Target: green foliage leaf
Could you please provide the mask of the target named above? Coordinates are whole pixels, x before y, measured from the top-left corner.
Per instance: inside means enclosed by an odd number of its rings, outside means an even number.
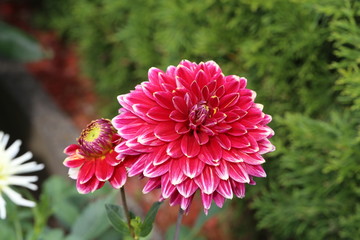
[[[38,60],[45,57],[40,45],[36,41],[26,34],[18,29],[5,23],[0,21],[0,56],[13,60],[24,62],[33,61]]]
[[[109,223],[103,220],[106,218],[106,213],[104,210],[104,205],[112,200],[113,200],[113,196],[109,196],[109,197],[101,199],[101,198],[92,203],[87,206],[81,214],[76,220],[72,228],[70,236],[77,237],[84,240],[91,240],[98,237],[110,227]]]
[[[120,206],[112,204],[106,204],[105,206],[106,208],[107,216],[111,224],[114,228],[114,229],[123,234],[129,235],[130,233],[128,226],[121,208]]]
[[[155,202],[150,209],[147,214],[141,226],[140,236],[143,237],[147,236],[151,232],[156,215],[162,203],[163,202]]]

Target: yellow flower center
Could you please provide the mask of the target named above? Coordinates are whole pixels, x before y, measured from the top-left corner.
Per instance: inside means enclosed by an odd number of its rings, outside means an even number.
[[[97,139],[98,139],[101,133],[101,127],[96,123],[90,127],[85,129],[82,134],[82,138],[87,142],[93,142]]]

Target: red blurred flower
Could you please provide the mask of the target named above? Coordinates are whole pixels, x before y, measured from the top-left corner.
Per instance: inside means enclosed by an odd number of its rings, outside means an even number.
[[[99,119],[93,121],[82,131],[81,135],[78,139],[78,144],[69,145],[64,151],[68,156],[64,161],[64,165],[70,168],[69,171],[69,176],[74,179],[76,179],[76,186],[79,192],[84,194],[95,191],[103,186],[107,180],[114,188],[119,189],[124,185],[127,179],[127,174],[126,167],[129,167],[131,160],[117,159],[117,154],[114,150],[114,146],[121,141],[121,139],[109,120],[105,119]]]
[[[261,155],[275,149],[268,139],[274,135],[273,130],[266,125],[271,121],[271,117],[262,112],[263,105],[253,103],[256,93],[246,88],[247,80],[234,75],[224,76],[218,65],[213,61],[197,64],[184,60],[177,67],[171,66],[164,72],[155,68],[150,68],[148,76],[150,81],[144,82],[129,93],[118,97],[121,106],[120,114],[114,118],[112,122],[118,133],[124,140],[114,149],[121,154],[127,154],[136,155],[137,160],[128,171],[129,177],[140,174],[150,178],[143,190],[145,194],[156,188],[161,187],[162,199],[170,198],[170,205],[180,204],[182,209],[187,211],[196,191],[200,190],[205,213],[209,209],[213,199],[220,208],[226,199],[232,199],[234,194],[241,199],[245,194],[245,183],[254,184],[253,177],[265,177],[266,174],[261,165],[265,161]]]

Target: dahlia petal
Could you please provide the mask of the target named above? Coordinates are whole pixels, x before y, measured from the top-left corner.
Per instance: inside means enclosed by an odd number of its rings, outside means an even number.
[[[122,125],[116,130],[118,130],[118,134],[123,138],[128,139],[132,138],[137,137],[137,133],[144,125],[144,123],[131,123],[133,124]]]
[[[223,196],[224,198],[231,199],[233,198],[233,192],[232,187],[230,183],[230,181],[227,181],[221,180],[217,188],[217,192]]]
[[[146,194],[155,189],[160,187],[161,185],[161,178],[159,177],[157,178],[150,178],[147,182],[142,191],[145,195]]]
[[[190,71],[190,69],[182,65],[180,65],[176,68],[176,72],[175,73],[178,78],[183,79],[183,83],[182,81],[179,85],[176,78],[177,87],[182,88],[182,87],[189,88],[190,83],[189,81],[193,79],[194,79],[194,75],[192,71]]]
[[[188,89],[190,86],[189,82],[187,80],[182,77],[176,76],[175,78],[176,84],[176,88],[179,89]]]
[[[156,146],[163,145],[163,142],[158,139],[154,134],[153,131],[146,131],[143,133],[139,134],[137,138],[137,142],[141,144],[141,145]]]
[[[204,63],[205,67],[206,68],[204,68],[209,75],[210,76],[214,77],[214,79],[218,75],[222,74],[221,68],[219,66],[215,61],[209,60],[211,61],[208,61]]]
[[[80,155],[73,155],[71,156],[66,158],[63,163],[66,167],[72,168],[76,168],[81,166],[82,165],[83,165],[86,160],[85,158]]]
[[[272,117],[269,115],[265,114],[264,118],[263,119],[263,120],[258,124],[265,125],[272,121]]]
[[[104,160],[107,164],[111,166],[115,166],[119,164],[123,159],[117,159],[117,153],[113,151],[112,152],[106,155]]]
[[[158,85],[159,83],[159,74],[164,73],[163,71],[157,68],[153,67],[151,67],[148,72],[148,78],[150,82],[151,83],[155,85]]]
[[[181,161],[180,165],[182,170],[185,175],[191,179],[192,179],[200,175],[203,170],[205,166],[205,165],[203,162],[196,159],[192,159],[185,157],[183,157],[179,160]]]
[[[181,149],[184,155],[190,158],[194,157],[198,155],[200,151],[200,147],[198,144],[194,144],[196,140],[195,141],[195,137],[188,134],[184,134],[181,141]]]
[[[253,165],[259,165],[265,162],[265,159],[258,153],[247,154],[240,151],[238,151],[237,154],[245,163]]]
[[[212,194],[216,189],[217,188],[220,181],[220,180],[217,176],[213,167],[206,166],[203,171],[200,175],[195,178],[194,177],[195,182],[201,190],[204,193],[208,194]]]
[[[195,78],[196,83],[198,84],[199,88],[203,90],[204,87],[208,88],[206,86],[208,80],[206,75],[204,71],[202,70],[201,70],[197,72]]]
[[[171,182],[171,184],[175,185],[179,184],[185,180],[186,179],[186,175],[184,175],[184,174],[181,167],[181,162],[182,161],[174,159],[176,160],[172,160],[171,165],[170,163],[170,168],[168,169],[169,173],[169,178]]]
[[[263,139],[258,142],[258,144],[260,149],[258,153],[261,154],[263,154],[274,151],[275,149],[275,145],[274,147],[268,139]]]
[[[167,121],[169,120],[170,110],[160,107],[156,107],[158,106],[154,107],[153,107],[147,111],[146,116],[154,120],[159,121]]]
[[[183,197],[188,198],[194,194],[198,188],[198,187],[194,180],[190,179],[186,179],[186,180],[176,186],[176,187],[178,191]]]
[[[109,166],[105,160],[106,159],[96,159],[95,164],[95,175],[99,181],[107,181],[112,176],[114,169],[114,167],[110,165]]]
[[[247,137],[243,136],[237,136],[227,135],[231,142],[232,147],[235,148],[248,148],[250,146],[250,142]]]
[[[124,141],[120,143],[115,147],[115,151],[121,155],[137,155],[140,153],[132,149],[127,146],[125,141]]]
[[[138,115],[139,116],[147,116],[147,114],[146,113],[150,111],[151,108],[147,105],[143,104],[134,104],[133,103],[132,108],[134,112],[134,114]]]
[[[212,93],[214,92],[217,85],[217,84],[216,80],[211,80],[213,81],[210,81],[207,85],[209,89],[209,92]]]
[[[232,189],[233,189],[233,193],[239,198],[244,198],[245,196],[245,185],[244,183],[240,183],[233,181],[231,181]]]
[[[192,195],[191,197],[187,198],[183,197],[182,196],[180,205],[181,209],[185,210],[183,211],[188,211],[188,209],[192,201],[193,197]]]
[[[213,199],[216,205],[220,208],[222,208],[225,201],[225,198],[221,195],[219,193],[215,192],[213,195]]]
[[[252,136],[248,134],[247,136],[246,134],[246,138],[249,140],[250,146],[241,150],[245,153],[255,153],[259,151],[259,147],[257,142]]]
[[[92,159],[92,161],[88,161],[83,164],[80,169],[78,177],[78,180],[80,184],[83,184],[89,181],[93,176],[95,172],[95,163]]]
[[[206,145],[203,145],[200,152],[197,157],[202,162],[207,165],[214,166],[218,166],[220,164],[219,161],[220,160],[214,161],[213,159],[209,152],[205,146]]]
[[[203,145],[207,143],[209,141],[209,137],[206,133],[202,132],[199,132],[199,133],[196,131],[194,131],[194,136],[196,140],[199,145]]]
[[[132,138],[134,139],[130,139],[125,142],[125,145],[132,150],[139,152],[145,153],[150,152],[154,149],[152,148],[154,147],[146,145],[142,145],[142,144],[138,142],[137,138]],[[124,154],[124,151],[119,151],[119,148],[116,148],[115,150],[120,153]]]
[[[229,108],[233,106],[238,103],[239,99],[241,100],[240,95],[239,93],[229,93],[231,94],[224,95],[220,100],[220,108],[223,109]]]
[[[240,78],[238,76],[234,75],[230,75],[225,77],[226,84],[225,85],[226,93],[228,94],[238,92],[240,88]]]
[[[177,140],[172,142],[171,142],[165,147],[167,147],[166,150],[167,155],[173,158],[181,158],[179,157],[183,156],[183,152],[182,152],[180,147],[181,141]]]
[[[155,166],[151,161],[145,168],[143,172],[143,175],[146,177],[152,178],[160,176],[169,171],[170,163],[168,162],[163,163],[165,164],[157,165]]]
[[[181,112],[177,110],[175,110],[171,112],[169,116],[170,119],[176,122],[186,122],[188,120],[188,116]]]
[[[144,155],[140,156],[138,160],[132,165],[128,171],[128,176],[131,177],[139,174],[144,171],[145,165],[145,160],[148,156],[147,155],[149,154]]]
[[[191,90],[191,92],[192,92],[194,96],[196,96],[200,97],[201,95],[200,87],[199,86],[197,82],[198,81],[193,81],[190,86]]]
[[[75,154],[76,150],[80,149],[79,148],[79,145],[75,144],[72,144],[70,145],[64,149],[64,153],[68,155],[72,155]]]
[[[250,135],[257,141],[261,140],[268,137],[269,136],[273,133],[273,130],[271,128],[267,127],[261,127],[261,126],[255,129],[249,130],[249,135]]]
[[[160,85],[156,85],[149,82],[142,82],[141,84],[142,90],[146,96],[150,99],[154,100],[155,99],[153,95],[153,93],[161,90],[162,89],[158,86]]]
[[[217,133],[220,134],[218,133],[223,133],[227,132],[232,128],[231,125],[224,123],[218,123],[218,124],[212,127],[212,130]]]
[[[161,187],[162,197],[166,199],[170,197],[171,195],[170,202],[171,204],[173,201],[173,195],[177,195],[175,194],[173,194],[176,189],[176,188],[170,181],[169,174],[163,174],[165,175],[161,176]]]
[[[88,193],[93,192],[98,189],[102,187],[104,184],[104,182],[100,182],[96,177],[92,177],[90,180],[83,184],[81,184],[79,178],[78,178],[76,183],[76,187],[79,193],[83,194],[87,194]]]
[[[215,94],[216,96],[221,97],[223,96],[225,92],[225,88],[224,85],[222,85],[216,90]]]
[[[181,195],[176,191],[174,192],[172,192],[174,193],[170,195],[170,202],[169,200],[170,206],[178,205],[181,204],[181,199],[183,198],[182,195]],[[175,191],[175,188],[174,189]]]
[[[167,145],[163,145],[155,149],[154,150],[149,157],[153,159],[152,160],[154,165],[159,165],[164,163],[171,157],[166,153]]]
[[[248,110],[254,103],[252,98],[250,97],[242,96],[244,97],[241,97],[237,103],[239,107],[240,106],[243,110]]]
[[[190,131],[190,129],[188,125],[184,123],[176,123],[175,126],[175,131],[179,134],[184,134]]]
[[[237,182],[246,183],[247,183],[250,181],[249,176],[247,172],[240,164],[228,163],[228,166],[230,178],[231,178]]]
[[[201,192],[201,196],[204,209],[204,211],[206,215],[208,214],[208,210],[210,209],[213,197],[211,196],[214,194],[208,194]]]
[[[121,165],[119,165],[115,167],[114,172],[112,176],[109,180],[109,182],[113,188],[118,189],[119,189],[126,183],[127,177],[127,173],[125,167]]]
[[[159,91],[152,94],[155,98],[157,103],[162,107],[167,109],[171,109],[173,108],[172,99],[173,96],[172,95],[170,92]]]
[[[246,120],[255,123],[253,124],[257,124],[260,123],[263,119],[265,114],[262,111],[262,110],[256,107],[253,107],[247,110],[248,114],[246,116]]]
[[[231,126],[232,128],[228,131],[226,132],[229,134],[235,136],[241,136],[247,133],[247,131],[245,127],[246,126],[244,126],[240,123],[235,123],[231,124]]]
[[[228,124],[231,123],[238,121],[241,118],[240,115],[235,112],[229,112],[226,114],[227,118],[226,116],[226,121]]]
[[[188,112],[188,108],[184,99],[184,98],[178,96],[174,96],[172,99],[173,104],[175,108],[175,109],[184,114],[187,114]]]
[[[219,143],[216,139],[214,139],[214,138],[210,140],[208,144],[205,145],[201,148],[204,148],[204,151],[207,151],[211,157],[212,161],[214,161],[216,162],[220,160],[222,156],[222,152],[223,152]]]
[[[221,147],[226,150],[230,150],[231,148],[231,142],[229,138],[224,134],[220,134],[214,137],[216,141],[220,144]]]
[[[216,168],[215,166],[215,171],[218,177],[223,180],[228,180],[229,178],[229,171],[226,161],[222,160]]]
[[[201,92],[203,99],[208,99],[210,95],[210,93],[209,89],[207,85],[206,85],[202,88]]]
[[[261,165],[255,165],[243,164],[243,165],[246,170],[248,174],[256,177],[266,177],[266,173]]]
[[[179,138],[181,136],[175,132],[175,124],[171,122],[167,122],[165,123],[160,123],[155,127],[154,132],[155,136],[159,139],[166,142],[170,142],[175,140]]]

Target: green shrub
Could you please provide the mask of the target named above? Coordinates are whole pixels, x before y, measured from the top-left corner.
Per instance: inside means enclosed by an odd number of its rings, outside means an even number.
[[[273,140],[278,150],[267,156],[268,162],[264,165],[268,173],[268,179],[259,179],[257,186],[248,188],[248,194],[245,200],[236,201],[242,210],[245,204],[254,210],[258,229],[264,230],[268,239],[360,239],[359,218],[360,170],[358,162],[360,158],[360,75],[359,71],[360,57],[360,2],[355,0],[210,0],[198,1],[180,0],[170,1],[162,0],[134,1],[88,0],[66,1],[45,0],[47,26],[57,29],[63,36],[76,44],[83,61],[83,70],[96,81],[97,91],[108,99],[103,106],[108,116],[114,116],[118,107],[115,97],[119,94],[126,92],[136,84],[147,79],[147,71],[152,65],[163,69],[170,64],[176,64],[182,59],[197,61],[216,60],[226,74],[235,74],[249,78],[249,87],[258,92],[258,102],[265,104],[265,111],[275,117],[272,126],[277,134]],[[239,237],[236,226],[233,230],[235,239]]]

